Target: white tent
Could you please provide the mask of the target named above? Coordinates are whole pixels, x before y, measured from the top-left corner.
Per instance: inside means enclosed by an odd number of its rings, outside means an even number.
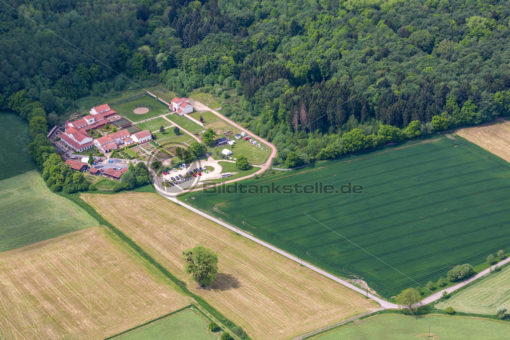
[[[229,156],[232,155],[232,151],[228,149],[223,149],[221,153],[225,156]]]

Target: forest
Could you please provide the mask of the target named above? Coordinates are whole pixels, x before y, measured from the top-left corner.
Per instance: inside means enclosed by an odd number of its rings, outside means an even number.
[[[24,98],[45,115],[49,126],[62,122],[74,106],[75,99],[91,95],[99,96],[112,91],[159,81],[180,95],[185,95],[198,88],[222,99],[222,112],[274,143],[279,149],[278,163],[291,167],[321,159],[338,159],[341,155],[458,127],[477,124],[510,114],[510,0],[306,0],[286,1],[210,0],[195,1],[161,0],[88,0],[12,0],[0,5],[0,109],[20,112],[19,98]]]

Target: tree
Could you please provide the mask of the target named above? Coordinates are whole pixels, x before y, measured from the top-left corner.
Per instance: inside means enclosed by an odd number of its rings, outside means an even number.
[[[220,340],[233,340],[234,338],[228,333],[227,332],[223,332],[221,336],[220,335]]]
[[[152,169],[154,169],[156,172],[161,169],[162,165],[161,161],[157,160],[153,161],[151,165]]]
[[[452,315],[456,313],[456,312],[454,308],[450,306],[449,306],[445,308],[445,312],[448,314]]]
[[[508,314],[507,313],[507,309],[503,307],[503,308],[498,309],[497,313],[497,317],[502,320],[507,318],[510,315]]]
[[[239,156],[236,160],[236,167],[240,170],[248,170],[252,167],[251,166],[248,161],[247,157],[243,156]]]
[[[499,249],[501,250],[498,250],[497,255],[500,260],[505,258],[506,257],[505,252],[503,249]]]
[[[417,120],[410,122],[407,127],[403,130],[404,135],[409,139],[414,138],[420,135],[421,133],[421,122]]]
[[[496,257],[492,254],[489,254],[486,259],[487,263],[491,265],[497,262],[497,261]]]
[[[191,143],[190,142],[189,149],[191,153],[195,158],[199,158],[204,156],[206,154],[207,150],[207,149],[206,145],[195,141]]]
[[[432,291],[436,289],[437,287],[435,283],[431,281],[430,281],[426,284],[426,288],[430,291]]]
[[[180,131],[179,127],[175,126],[173,130],[176,135],[181,135],[181,131]]]
[[[410,313],[412,313],[416,312],[417,308],[416,304],[421,300],[421,295],[419,291],[417,289],[413,288],[407,288],[397,295],[396,300],[398,304],[406,306],[406,307]]]
[[[218,332],[221,328],[215,323],[211,321],[208,326],[209,330],[212,332]]]
[[[165,131],[165,129],[163,125],[161,126],[160,126],[159,130],[161,134],[162,132],[162,135]]]
[[[462,280],[471,276],[474,275],[474,270],[471,264],[464,264],[462,265],[458,265],[456,266],[447,273],[447,277],[449,281],[453,282]]]
[[[286,158],[285,163],[288,168],[292,168],[300,166],[304,164],[304,160],[296,153],[291,151],[291,152],[288,153]]]
[[[447,284],[447,280],[445,278],[441,277],[438,279],[437,286],[442,287],[446,286]]]
[[[94,163],[93,153],[91,151],[89,154],[88,164],[91,165]]]
[[[208,146],[214,146],[216,137],[216,133],[210,128],[206,130],[206,131],[203,135],[203,142]]]
[[[211,250],[201,246],[198,246],[183,252],[183,258],[185,262],[186,268],[185,268],[187,273],[192,275],[195,281],[203,287],[211,285],[215,279],[218,271],[218,257]]]

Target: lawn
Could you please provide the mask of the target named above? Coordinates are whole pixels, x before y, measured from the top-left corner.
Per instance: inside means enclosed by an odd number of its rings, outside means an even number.
[[[213,95],[209,93],[201,92],[199,91],[201,90],[194,90],[189,96],[189,97],[198,101],[208,106],[213,109],[217,109],[220,108],[221,104],[219,100]]]
[[[208,320],[193,309],[189,308],[139,328],[114,338],[114,339],[131,340],[143,340],[147,339],[156,340],[179,340],[183,339],[206,340],[208,339],[213,340],[217,339],[216,335],[208,330]]]
[[[266,190],[274,184],[280,193],[275,190],[273,194],[225,193],[221,194],[195,193],[192,201],[188,195],[181,198],[192,204],[250,232],[263,239],[335,274],[361,278],[384,297],[391,297],[409,286],[423,286],[430,280],[436,280],[455,265],[463,263],[479,264],[485,261],[486,256],[510,245],[509,212],[510,167],[508,163],[459,137],[453,138],[442,137],[420,141],[336,161],[319,163],[315,167],[248,180],[243,184],[264,185]],[[282,185],[315,185],[334,185],[333,193],[282,193]],[[353,193],[352,186],[362,186],[362,193]],[[342,193],[339,189],[349,191],[347,183],[351,183],[351,193]]]
[[[179,279],[186,282],[188,289],[207,301],[225,316],[241,326],[252,339],[278,339],[289,338],[341,320],[376,307],[374,303],[361,295],[285,258],[155,194],[134,193],[130,192],[113,195],[84,194],[80,196],[91,205],[102,215]],[[185,272],[182,257],[182,251],[198,245],[212,249],[218,256],[219,275],[210,289],[201,289]]]
[[[233,146],[229,146],[227,145],[218,147],[218,149],[222,150],[226,148],[232,151],[233,153],[232,157],[236,157],[243,156],[247,157],[250,164],[260,165],[264,163],[270,154],[270,148],[261,142],[262,147],[260,148],[252,144],[247,141],[240,139],[241,140],[236,140],[236,144]]]
[[[449,306],[453,307],[456,311],[468,313],[495,315],[500,308],[505,308],[510,311],[510,266],[507,266],[499,272],[493,273],[483,279],[456,293],[448,299],[437,304],[435,308],[443,309]]]
[[[100,191],[113,191],[116,186],[118,183],[119,182],[106,178],[102,177],[104,178],[101,178],[94,184],[97,190]]]
[[[205,111],[207,112],[194,112],[190,115],[194,118],[199,121],[201,116],[204,121],[203,122],[206,126],[209,124],[211,124],[219,120],[221,120],[221,118],[209,111]]]
[[[222,173],[230,172],[234,174],[230,177],[217,179],[205,181],[207,183],[214,183],[223,182],[247,176],[259,170],[261,168],[253,166],[251,169],[241,171],[236,167],[235,163],[223,161],[219,161],[221,162],[217,162],[221,165],[222,169]]]
[[[119,104],[111,105],[109,106],[113,109],[119,114],[125,117],[134,122],[161,115],[170,112],[167,106],[152,97],[148,95],[144,95],[142,91],[139,97]],[[132,111],[139,107],[146,107],[150,109],[148,113],[142,114],[136,114]]]
[[[173,289],[164,278],[148,270],[145,263],[124,248],[116,236],[101,227],[94,227],[28,246],[5,252],[0,254],[0,290],[2,294],[2,302],[0,306],[0,331],[3,339],[101,339],[152,320],[157,317],[182,308],[190,304],[190,299]]]
[[[319,340],[366,340],[364,339],[393,340],[426,339],[435,340],[441,339],[456,340],[476,340],[480,339],[493,340],[507,340],[510,333],[510,323],[494,320],[480,318],[470,317],[435,315],[430,315],[417,317],[394,314],[381,314],[358,321],[322,334],[312,338]]]
[[[26,173],[0,181],[0,252],[56,237],[63,234],[96,225],[97,221],[84,211],[73,203],[65,198],[51,192],[46,186],[38,172],[31,171]]]
[[[31,157],[28,152],[28,145],[30,141],[28,126],[23,119],[14,114],[0,113],[0,117],[1,125],[4,127],[0,136],[0,180],[8,178],[28,171],[34,169],[34,164]]]
[[[179,116],[178,114],[172,114],[168,116],[167,117],[167,118],[179,125],[179,126],[193,134],[198,135],[198,133],[204,129],[205,128],[197,124],[191,120],[183,116]]]
[[[148,130],[152,132],[156,131],[160,131],[159,130],[161,126],[167,127],[171,125],[172,124],[163,118],[155,118],[157,119],[150,120],[146,122],[136,124],[136,126],[143,130]]]

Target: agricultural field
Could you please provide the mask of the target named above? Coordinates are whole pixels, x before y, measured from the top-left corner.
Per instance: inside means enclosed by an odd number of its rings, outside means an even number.
[[[144,340],[148,339],[155,340],[180,340],[184,339],[203,340],[213,340],[218,339],[216,335],[208,330],[208,320],[195,310],[189,308],[171,315],[162,319],[113,338],[119,340]]]
[[[500,308],[505,308],[510,311],[510,266],[507,266],[499,272],[493,273],[487,277],[474,283],[468,287],[454,294],[448,299],[437,304],[435,307],[439,309],[444,309],[450,306],[457,311],[467,313],[495,315]]]
[[[510,163],[510,121],[499,121],[496,123],[462,129],[457,132],[458,135],[496,155]]]
[[[281,188],[271,194],[213,193],[200,192],[184,195],[181,199],[246,230],[263,239],[337,275],[363,279],[383,297],[392,297],[406,287],[424,286],[429,280],[436,280],[455,265],[465,263],[476,265],[485,261],[486,255],[510,245],[510,230],[504,226],[510,223],[509,203],[510,169],[508,163],[460,137],[440,137],[411,143],[337,161],[319,163],[315,167],[248,180],[242,184]],[[333,193],[281,193],[282,185],[316,185],[333,185]],[[353,186],[362,186],[361,193],[353,193]]]
[[[155,131],[159,131],[159,130],[161,126],[166,127],[171,126],[171,123],[166,120],[163,118],[155,118],[157,119],[150,120],[146,122],[141,123],[137,123],[136,126],[140,128],[142,130],[146,130],[146,129],[152,132]]]
[[[100,227],[95,227],[73,233],[0,254],[0,291],[2,291],[2,302],[0,306],[0,337],[8,339],[96,339],[115,334],[189,305],[189,298],[175,291],[164,278],[150,272],[140,260],[125,250],[111,233]]]
[[[110,104],[111,108],[121,115],[136,123],[138,121],[168,113],[170,112],[169,108],[165,105],[152,97],[141,92],[139,96],[133,97],[134,99],[130,100],[117,104]],[[148,113],[140,114],[136,114],[132,111],[140,107],[145,107],[149,109]]]
[[[0,180],[2,180],[31,170],[35,167],[31,157],[28,152],[28,145],[30,141],[28,125],[23,119],[14,114],[0,113],[0,118],[3,129],[0,135]]]
[[[321,276],[305,267],[299,265],[155,194],[131,193],[121,193],[114,196],[95,194],[82,194],[81,197],[112,223],[176,276],[187,283],[187,287],[212,305],[228,318],[243,328],[251,338],[258,339],[288,338],[341,320],[362,312],[376,308],[376,304],[351,290]],[[219,274],[211,289],[202,289],[185,273],[182,258],[182,251],[198,245],[202,245],[211,249],[219,256]]]
[[[168,116],[167,117],[167,118],[181,127],[186,130],[193,134],[198,135],[198,133],[204,129],[205,128],[201,126],[189,119],[183,116],[180,116],[176,114],[172,114]]]
[[[97,221],[73,203],[65,198],[53,193],[49,190],[38,172],[34,170],[17,176],[6,179],[0,181],[0,252],[27,245],[81,229],[97,225]]]
[[[364,339],[393,340],[425,339],[436,340],[442,339],[455,340],[476,340],[480,339],[493,340],[507,340],[510,333],[510,323],[501,321],[481,318],[456,316],[434,315],[429,315],[417,317],[397,314],[380,314],[348,324],[312,338],[315,340],[366,340]]]

